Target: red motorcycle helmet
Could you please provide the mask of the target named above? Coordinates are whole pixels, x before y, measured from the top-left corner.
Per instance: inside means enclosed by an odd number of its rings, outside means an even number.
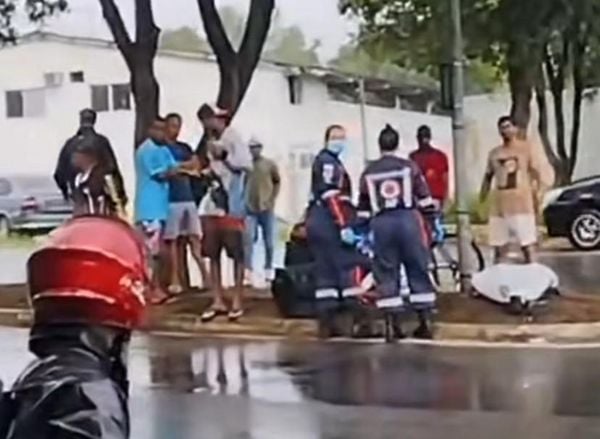
[[[109,326],[131,330],[140,323],[145,306],[145,294],[150,284],[145,247],[133,229],[126,222],[106,217],[81,217],[72,220],[52,233],[47,244],[32,255],[28,262],[28,280],[35,324],[83,324]]]

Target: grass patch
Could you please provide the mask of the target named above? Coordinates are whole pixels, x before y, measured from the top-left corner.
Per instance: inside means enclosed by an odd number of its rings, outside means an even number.
[[[3,248],[31,249],[35,248],[38,244],[36,242],[36,238],[31,236],[21,235],[11,235],[7,237],[0,237],[0,249]]]

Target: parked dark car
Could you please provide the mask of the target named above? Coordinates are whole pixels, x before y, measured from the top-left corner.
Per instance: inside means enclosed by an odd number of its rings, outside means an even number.
[[[550,237],[567,237],[575,247],[582,250],[594,250],[600,248],[600,176],[595,176],[577,181],[570,185],[550,191],[546,196],[543,205],[544,218]]]
[[[62,195],[51,178],[47,177],[31,175],[0,177],[0,236],[16,232],[40,233],[47,232],[59,226],[66,220],[71,217],[73,209],[70,203],[65,201]]]

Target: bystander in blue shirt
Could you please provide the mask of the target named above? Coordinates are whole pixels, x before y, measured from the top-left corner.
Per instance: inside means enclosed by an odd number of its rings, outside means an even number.
[[[175,203],[194,202],[195,200],[190,179],[192,178],[186,175],[179,175],[169,181],[170,202]],[[188,162],[193,158],[193,153],[192,148],[187,144],[180,141],[168,146],[168,147],[174,159],[179,163]]]
[[[169,213],[169,182],[165,179],[161,178],[162,175],[178,166],[176,161],[167,147],[155,143],[152,139],[148,139],[137,149],[135,157],[136,183],[135,220],[138,224],[145,221],[166,221]]]

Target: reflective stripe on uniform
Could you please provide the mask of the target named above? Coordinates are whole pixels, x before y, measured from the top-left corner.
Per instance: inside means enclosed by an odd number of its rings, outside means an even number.
[[[319,289],[317,290],[316,291],[315,296],[317,300],[332,299],[337,299],[338,297],[338,291],[335,289]]]
[[[381,309],[385,309],[400,308],[404,306],[404,301],[402,297],[392,297],[394,298],[389,298],[378,300],[376,304],[377,304],[377,308]]]
[[[345,298],[350,298],[357,297],[363,294],[364,290],[362,288],[358,287],[354,287],[352,288],[344,289],[342,293],[342,297]]]
[[[418,205],[421,209],[422,208],[428,207],[433,206],[431,207],[435,206],[434,201],[435,200],[431,197],[427,197],[418,201]]]
[[[436,294],[434,293],[426,293],[414,294],[414,293],[410,295],[409,299],[412,304],[430,304],[435,303],[436,299]]]

